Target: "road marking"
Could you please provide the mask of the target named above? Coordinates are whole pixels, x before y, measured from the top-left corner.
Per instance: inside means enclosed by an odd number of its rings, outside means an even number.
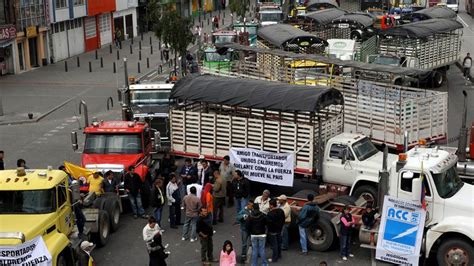
[[[55,134],[45,133],[43,136],[49,137],[54,135]]]
[[[66,127],[62,126],[57,126],[56,129],[64,129]],[[66,123],[66,125],[67,125],[67,124]]]
[[[77,120],[71,119],[67,119],[66,122],[68,123],[72,123],[76,121]]]
[[[467,28],[470,26],[458,15],[457,16],[457,17],[463,25]]]
[[[372,249],[371,252],[371,266],[376,266],[377,264],[376,265],[375,254],[375,250]]]
[[[55,133],[60,132],[58,130],[54,129],[52,130],[51,130],[48,132]]]
[[[66,123],[61,123],[62,126],[68,126],[70,124]]]
[[[38,140],[46,140],[49,138],[45,137],[39,137]]]

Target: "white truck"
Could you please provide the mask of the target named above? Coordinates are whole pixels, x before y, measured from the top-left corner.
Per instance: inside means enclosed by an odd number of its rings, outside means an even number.
[[[474,186],[461,181],[456,171],[457,156],[449,151],[436,148],[415,147],[405,154],[400,154],[399,159],[392,162],[389,169],[381,171],[379,184],[380,194],[379,204],[385,195],[420,203],[422,190],[424,187],[426,207],[427,212],[421,250],[422,257],[433,260],[434,265],[474,265]],[[328,194],[317,196],[316,202],[322,207],[320,217],[316,224],[308,228],[310,248],[323,252],[333,245],[339,233],[339,219],[343,206],[348,204],[359,231],[359,238],[362,247],[371,248],[376,247],[380,223],[379,218],[370,230],[363,228],[361,218],[366,206],[364,201],[360,199],[356,201],[346,196],[331,198]],[[302,192],[295,197],[289,197],[288,201],[292,204],[293,212],[298,212],[306,201]],[[420,178],[423,171],[424,180]]]
[[[382,155],[367,137],[360,134],[342,133],[343,125],[342,107],[343,97],[339,91],[323,87],[318,88],[263,81],[232,79],[204,75],[196,77],[187,77],[177,83],[171,95],[175,101],[170,110],[171,136],[171,152],[176,155],[196,158],[202,156],[210,160],[221,160],[228,153],[230,148],[253,148],[267,151],[295,153],[295,172],[310,177],[316,177],[321,184],[323,182],[357,197],[362,196],[371,201],[375,201],[377,193],[378,171],[382,162]]]

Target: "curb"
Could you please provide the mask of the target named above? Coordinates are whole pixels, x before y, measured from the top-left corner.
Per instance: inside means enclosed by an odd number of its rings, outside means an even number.
[[[58,105],[49,110],[38,117],[38,118],[30,120],[24,120],[10,121],[6,121],[0,122],[0,126],[9,125],[14,125],[25,124],[34,123],[38,122],[50,114],[64,106],[76,98],[78,96],[73,96],[75,97],[70,98]]]

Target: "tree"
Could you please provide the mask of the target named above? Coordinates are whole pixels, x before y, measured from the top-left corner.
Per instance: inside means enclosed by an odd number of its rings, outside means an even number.
[[[148,5],[149,17],[149,21],[152,25],[155,36],[170,47],[175,53],[175,62],[177,62],[177,53],[183,58],[186,56],[187,50],[189,45],[194,42],[195,37],[192,31],[193,23],[191,18],[182,16],[174,9],[167,5],[164,6],[159,4],[158,0],[151,0]]]
[[[246,13],[249,11],[250,5],[250,1],[248,0],[230,0],[230,2],[229,6],[232,13],[236,13],[238,19],[239,18],[245,18]]]

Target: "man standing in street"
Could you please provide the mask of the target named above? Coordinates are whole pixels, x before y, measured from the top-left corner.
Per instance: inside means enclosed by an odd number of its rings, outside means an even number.
[[[124,180],[124,187],[128,195],[134,215],[135,219],[139,217],[146,219],[149,218],[145,214],[145,212],[142,206],[141,191],[143,183],[139,175],[133,171],[136,169],[133,165],[129,167],[129,172],[125,175]]]
[[[253,209],[253,201],[249,200],[246,207],[239,212],[236,218],[237,222],[240,224],[241,242],[242,246],[241,253],[241,259],[244,263],[245,262],[247,258],[246,259],[247,254],[249,237],[250,237],[247,224],[248,217],[249,217],[251,212]]]
[[[234,204],[234,196],[232,184],[232,181],[235,170],[235,168],[230,162],[230,157],[226,154],[223,161],[220,165],[219,169],[221,177],[224,179],[227,184],[226,187],[226,192],[228,199],[228,207],[232,207]]]
[[[185,210],[185,222],[183,227],[183,231],[182,240],[185,241],[189,239],[189,230],[191,226],[191,238],[190,242],[193,242],[197,240],[196,233],[196,225],[199,211],[202,206],[200,198],[196,196],[197,191],[195,187],[190,187],[190,194],[186,195],[183,199],[183,206]]]
[[[94,172],[93,175],[89,176],[87,179],[87,184],[89,184],[89,193],[95,192],[94,193],[98,196],[99,196],[103,194],[103,182],[104,178],[103,178],[101,173],[99,172]]]
[[[242,172],[240,170],[236,170],[234,176],[233,184],[233,188],[235,193],[236,203],[236,208],[238,214],[247,204],[248,198],[250,194],[250,184],[248,180],[244,177]]]
[[[285,222],[285,215],[282,209],[277,207],[277,200],[273,199],[269,201],[269,208],[270,210],[267,215],[268,237],[272,250],[272,257],[268,261],[273,263],[277,262],[280,257],[281,259],[281,234],[283,226]]]
[[[218,221],[222,223],[224,220],[224,210],[226,191],[226,182],[222,177],[219,170],[214,170],[213,172],[214,180],[215,180],[213,188],[214,196],[214,204],[213,225],[217,224],[217,220]]]
[[[286,195],[281,195],[277,198],[280,208],[284,211],[285,217],[285,222],[283,226],[282,235],[282,241],[281,250],[288,250],[289,246],[289,243],[288,230],[291,223],[291,208],[287,202],[287,198]]]
[[[212,238],[213,234],[213,229],[210,224],[206,222],[208,213],[206,208],[200,208],[199,217],[197,224],[197,232],[200,238],[201,246],[201,258],[202,262],[215,262],[213,255],[213,242]]]
[[[470,57],[470,53],[467,53],[466,57],[463,60],[463,70],[464,78],[468,80],[470,79],[470,70],[472,66],[472,58]]]
[[[211,181],[211,177],[212,173],[207,160],[205,160],[205,159],[201,161],[202,169],[199,171],[201,171],[199,174],[199,184],[203,186],[203,187],[208,183]]]
[[[300,243],[302,251],[302,255],[307,255],[308,250],[307,247],[307,238],[306,231],[308,227],[316,222],[319,216],[319,208],[314,201],[314,195],[310,193],[307,197],[308,202],[305,203],[298,216],[298,225],[299,229]]]
[[[4,151],[2,150],[0,150],[0,170],[5,170],[4,163]]]
[[[164,182],[164,178],[160,177],[155,180],[151,193],[150,205],[154,208],[153,213],[154,216],[159,226],[161,227],[161,221],[163,208],[165,204],[165,195],[163,186]]]
[[[112,171],[110,170],[105,173],[105,179],[103,180],[102,187],[105,193],[118,193],[118,188],[119,184],[117,180],[114,179],[114,176]]]
[[[166,189],[166,193],[168,201],[169,209],[169,216],[170,228],[176,229],[177,227],[181,222],[181,212],[180,208],[181,204],[181,198],[179,194],[179,188],[177,183],[175,174],[174,173],[170,173],[170,181],[167,186]]]
[[[251,212],[247,222],[252,244],[252,254],[251,265],[254,266],[260,265],[258,262],[258,257],[262,258],[261,259],[261,265],[267,265],[268,265],[265,253],[266,233],[267,227],[266,218],[264,214],[260,211],[258,205],[254,203],[252,212]]]
[[[180,175],[182,183],[182,195],[186,194],[186,186],[197,182],[197,177],[198,173],[196,168],[192,165],[191,159],[187,158],[185,160],[185,164],[182,168],[180,172]]]
[[[265,189],[261,195],[255,198],[254,203],[259,205],[260,211],[266,215],[269,211],[270,191],[267,189]]]

